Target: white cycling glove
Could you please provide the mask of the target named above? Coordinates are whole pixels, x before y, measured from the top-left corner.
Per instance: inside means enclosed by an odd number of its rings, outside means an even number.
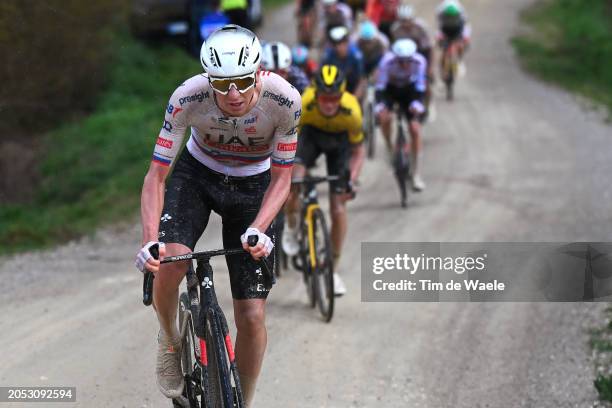
[[[241,235],[241,243],[248,243],[248,237],[252,235],[258,236],[258,244],[262,243],[265,250],[267,256],[270,254],[274,246],[271,238],[264,233],[260,232],[257,228],[249,227],[244,234]]]
[[[165,244],[161,242],[148,241],[142,248],[138,253],[135,261],[135,265],[140,271],[144,273],[146,271],[145,266],[147,262],[152,256],[150,252],[150,248],[157,243],[162,248]]]
[[[378,102],[374,107],[374,113],[377,115],[385,109],[386,109],[386,106],[384,102]]]
[[[420,101],[416,100],[410,104],[410,109],[419,114],[423,114],[425,111],[425,107]]]

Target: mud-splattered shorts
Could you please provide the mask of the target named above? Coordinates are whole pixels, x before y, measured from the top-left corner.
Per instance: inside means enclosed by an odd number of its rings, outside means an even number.
[[[167,183],[159,230],[159,241],[166,243],[180,243],[193,250],[208,224],[211,210],[222,216],[223,247],[227,249],[242,247],[240,237],[252,223],[260,208],[264,194],[270,181],[270,171],[247,177],[238,177],[226,176],[210,169],[195,159],[188,151],[184,149]],[[226,260],[229,271],[232,295],[234,299],[266,298],[269,292],[264,285],[264,279],[257,264],[248,252],[242,254],[226,256]],[[267,259],[269,269],[272,270],[273,252]],[[265,232],[272,238],[272,227]]]

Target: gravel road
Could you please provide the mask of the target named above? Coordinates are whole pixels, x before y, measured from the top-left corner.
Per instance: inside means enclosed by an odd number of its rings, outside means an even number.
[[[586,109],[583,102],[561,90],[536,81],[521,70],[508,39],[519,29],[518,12],[532,1],[465,0],[474,28],[474,45],[467,58],[468,74],[459,81],[454,104],[437,98],[437,120],[426,127],[424,175],[429,187],[423,194],[412,196],[409,210],[400,210],[395,185],[382,155],[365,165],[359,197],[351,204],[349,238],[340,268],[350,292],[338,301],[333,323],[324,325],[308,306],[298,273],[288,272],[271,292],[267,309],[269,344],[255,406],[262,407],[395,407],[486,408],[532,407],[536,408],[591,407],[596,398],[587,331],[605,304],[540,303],[364,303],[360,301],[360,241],[608,241],[612,239],[611,129],[597,111]],[[140,231],[136,221],[100,231],[94,235],[52,250],[1,259],[2,292],[0,306],[0,384],[16,386],[52,385],[77,386],[77,403],[53,407],[165,407],[169,405],[155,388],[154,369],[157,322],[152,310],[141,304],[141,276],[131,264],[139,245]],[[295,37],[290,7],[267,15],[261,38],[292,41]],[[215,218],[201,244],[202,249],[221,246],[219,220]],[[227,276],[217,273],[217,291],[226,310],[231,310]],[[415,1],[418,10],[433,25],[433,2]]]

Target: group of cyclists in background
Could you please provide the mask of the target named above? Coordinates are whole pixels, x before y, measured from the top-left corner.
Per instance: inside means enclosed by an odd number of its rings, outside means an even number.
[[[362,113],[369,85],[374,88],[374,120],[380,127],[389,155],[393,153],[392,124],[397,108],[405,118],[411,141],[404,146],[410,157],[410,171],[409,178],[413,191],[422,192],[426,186],[422,176],[422,125],[436,115],[432,102],[432,88],[435,79],[434,48],[435,43],[441,49],[440,72],[443,79],[451,73],[447,68],[445,54],[453,51],[459,63],[470,43],[470,27],[464,7],[456,0],[445,0],[436,8],[438,31],[434,41],[424,22],[416,16],[415,8],[398,0],[298,0],[296,13],[298,44],[292,47],[277,41],[263,43],[262,68],[280,74],[303,95],[303,113],[294,175],[302,176],[306,168],[313,167],[320,153],[326,154],[328,174],[342,174],[346,167],[350,173],[349,184],[344,190],[335,182],[330,191],[331,232],[334,266],[338,263],[347,228],[346,201],[353,197],[364,155],[362,141],[375,135],[356,133],[362,126]],[[286,219],[282,248],[287,255],[294,256],[298,251],[294,198],[292,194],[286,206]],[[337,273],[334,277],[334,288],[337,295],[345,293],[345,286]],[[309,107],[321,114],[321,119],[305,122]],[[325,78],[325,70],[337,66],[333,78]],[[349,98],[355,98],[355,103],[348,102]]]

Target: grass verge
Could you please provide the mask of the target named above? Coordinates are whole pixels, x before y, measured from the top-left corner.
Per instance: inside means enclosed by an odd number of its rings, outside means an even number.
[[[83,119],[64,125],[44,136],[44,152],[40,166],[42,179],[32,202],[26,205],[0,205],[0,253],[11,253],[26,249],[39,248],[82,235],[101,225],[131,217],[138,206],[141,186],[161,124],[167,100],[175,88],[185,79],[201,71],[198,63],[179,48],[168,45],[149,48],[125,35],[117,39],[110,84],[100,97],[95,112]]]
[[[605,326],[591,330],[590,345],[593,351],[593,357],[596,373],[596,377],[594,385],[602,401],[612,402],[612,308],[608,307],[603,315],[608,323]]]
[[[608,112],[612,113],[612,49],[612,3],[608,0],[542,0],[522,13],[522,19],[530,29],[530,33],[515,37],[512,41],[525,68],[543,80],[554,83],[592,99],[608,107]]]
[[[287,4],[290,4],[292,2],[289,0],[263,0],[262,3],[262,7],[266,10],[267,10],[283,6]]]

